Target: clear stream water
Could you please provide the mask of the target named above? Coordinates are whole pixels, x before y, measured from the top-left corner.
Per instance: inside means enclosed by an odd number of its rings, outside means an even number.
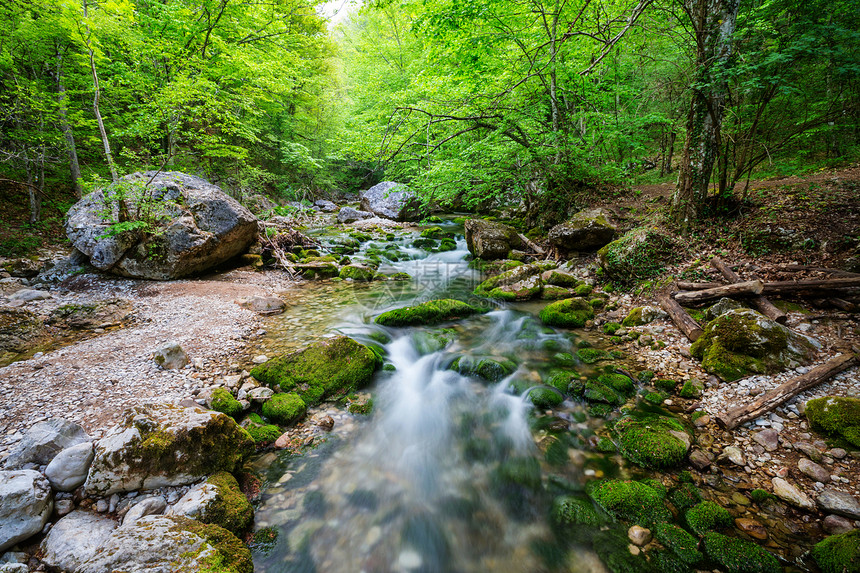
[[[265,457],[268,484],[257,512],[256,527],[275,527],[279,534],[273,546],[254,552],[257,572],[478,572],[599,571],[593,554],[569,541],[556,539],[548,523],[551,501],[541,483],[542,467],[548,464],[541,439],[554,440],[535,426],[531,403],[509,389],[515,379],[539,385],[555,354],[574,350],[575,335],[544,328],[533,314],[540,305],[495,310],[470,319],[439,327],[388,329],[372,324],[372,317],[386,309],[448,296],[468,301],[480,274],[467,267],[465,242],[458,235],[457,250],[433,254],[408,247],[414,235],[397,238],[410,259],[385,265],[379,270],[412,274],[413,282],[336,283],[311,285],[292,300],[294,306],[269,325],[267,354],[299,348],[315,338],[342,332],[367,343],[375,332],[391,339],[384,347],[394,372],[379,372],[371,387],[375,405],[371,416],[349,416],[349,423],[338,423],[326,442],[306,454]],[[587,440],[604,421],[587,419],[579,404],[566,403],[546,421],[562,419],[573,426],[572,439],[552,470],[553,480],[578,490],[586,476],[611,473],[616,464],[576,448],[577,440]],[[463,376],[447,368],[456,357],[462,356],[511,358],[520,366],[511,376],[494,383]],[[442,350],[422,353],[421,331],[439,332],[444,327],[451,329],[451,342]]]

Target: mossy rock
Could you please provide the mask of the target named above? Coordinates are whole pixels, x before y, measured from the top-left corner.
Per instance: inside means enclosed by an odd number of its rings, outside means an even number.
[[[616,406],[624,403],[625,399],[623,395],[621,395],[601,382],[593,380],[585,381],[582,393],[582,396],[589,402],[603,403]]]
[[[452,363],[451,368],[464,376],[476,376],[491,382],[495,382],[500,380],[511,374],[517,369],[517,365],[513,361],[503,358],[476,358],[464,356],[459,358]]]
[[[483,312],[479,308],[454,299],[440,299],[426,302],[415,306],[400,308],[383,313],[375,319],[376,323],[386,326],[397,327],[424,325],[430,325],[457,320]]]
[[[655,229],[642,227],[627,233],[618,239],[602,247],[598,252],[598,259],[604,274],[608,278],[621,283],[629,283],[639,280],[646,280],[655,276],[662,272],[665,266],[678,260],[682,250],[676,242],[669,236]]]
[[[629,549],[630,542],[625,532],[615,529],[607,529],[594,536],[592,544],[595,551],[607,570],[613,573],[668,573],[663,571],[655,571],[653,564],[642,555],[633,555]]]
[[[663,498],[658,491],[640,482],[619,480],[602,480],[589,482],[586,487],[586,491],[599,507],[617,519],[624,521],[648,526],[672,520],[671,515],[663,503]]]
[[[95,444],[95,454],[85,485],[86,492],[92,496],[105,496],[119,492],[152,489],[169,485],[184,485],[221,470],[234,472],[255,449],[252,437],[231,418],[218,412],[167,405],[146,405],[133,408],[126,412],[120,424],[108,431],[104,438]]]
[[[666,317],[667,315],[662,309],[651,306],[643,306],[641,307],[636,307],[631,310],[622,322],[623,327],[632,327],[644,325],[654,321],[655,320]]]
[[[324,400],[333,400],[346,395],[367,384],[372,378],[374,372],[380,362],[378,356],[369,348],[344,335],[314,343],[302,350],[274,358],[252,369],[251,374],[258,380],[272,387],[277,386],[284,392],[295,391],[307,405],[314,405]]]
[[[544,285],[540,294],[542,300],[560,300],[572,297],[574,294],[572,290],[568,288],[551,285]]]
[[[571,298],[549,304],[540,311],[539,316],[542,322],[550,326],[569,328],[580,328],[584,326],[587,321],[594,318],[594,310],[587,302],[580,298]]]
[[[279,426],[272,424],[266,424],[257,413],[250,414],[244,427],[257,445],[275,442],[281,436],[282,432]]]
[[[209,403],[211,409],[225,414],[234,419],[238,419],[242,415],[243,409],[242,405],[239,401],[235,399],[231,392],[225,388],[221,387],[215,389],[212,393]]]
[[[339,275],[340,279],[350,279],[359,282],[367,282],[373,280],[375,272],[372,268],[358,265],[347,265],[341,268]]]
[[[347,411],[352,414],[363,415],[368,415],[372,413],[373,407],[373,399],[368,399],[364,401],[359,400],[351,401],[347,407]]]
[[[570,389],[570,385],[574,378],[579,378],[577,373],[565,370],[554,370],[549,373],[549,376],[543,381],[546,385],[554,387],[563,393],[568,393]]]
[[[703,541],[705,552],[709,559],[717,564],[727,573],[781,573],[783,569],[776,557],[755,543],[750,541],[730,537],[714,532],[708,532],[704,537]]]
[[[811,551],[813,557],[823,573],[860,573],[860,528],[848,532],[828,537],[816,544]]]
[[[806,404],[806,409],[805,413],[813,429],[823,432],[831,436],[840,437],[855,447],[860,448],[860,399],[848,397],[824,397],[810,400]]]
[[[558,287],[563,287],[567,289],[572,289],[581,285],[582,281],[576,278],[573,274],[556,269],[546,270],[542,275],[542,280],[548,285],[552,285]]]
[[[753,310],[744,309],[729,311],[707,324],[703,334],[690,348],[691,354],[702,361],[703,369],[729,382],[751,374],[774,373],[809,362],[817,352],[817,345],[809,339],[788,329]]]
[[[535,263],[518,266],[510,270],[505,271],[482,282],[474,290],[474,295],[503,300],[527,300],[540,295],[543,285],[541,274],[546,268],[545,264]]]
[[[598,527],[606,523],[607,519],[600,513],[595,508],[590,500],[571,496],[562,496],[554,500],[552,514],[553,522],[560,526],[565,527],[581,525],[593,527]]]
[[[539,461],[535,458],[531,457],[512,457],[501,462],[501,463],[494,473],[494,478],[499,484],[520,486],[530,490],[536,490],[540,488],[541,484],[541,470]]]
[[[536,408],[547,409],[557,406],[563,402],[564,398],[562,392],[552,387],[537,387],[531,389],[528,395],[528,399],[533,403]]]
[[[252,506],[242,491],[235,477],[227,472],[219,472],[209,477],[204,483],[192,489],[199,489],[205,501],[199,514],[186,516],[196,518],[203,523],[219,525],[239,536],[246,531],[253,521],[254,511]],[[176,504],[179,508],[182,504],[182,499]]]
[[[731,526],[733,522],[732,514],[726,509],[711,501],[702,501],[688,510],[685,514],[685,518],[687,523],[694,532],[701,536],[708,531],[725,529]]]
[[[704,556],[698,549],[699,540],[688,532],[677,525],[666,523],[656,524],[653,530],[653,534],[655,539],[668,549],[687,565],[695,565],[701,562]]]
[[[633,394],[635,390],[635,384],[629,377],[623,374],[613,373],[606,373],[598,376],[597,380],[601,383],[611,388],[622,395],[629,396]]]
[[[602,360],[607,360],[611,358],[610,354],[606,350],[591,348],[580,348],[577,352],[577,356],[583,363],[592,364]]]
[[[683,483],[669,493],[669,500],[681,511],[685,511],[695,506],[703,501],[702,494],[696,486],[690,483]]]
[[[670,379],[665,379],[661,378],[659,379],[653,379],[651,383],[658,389],[662,391],[669,392],[674,392],[680,382]]]
[[[674,467],[683,461],[691,445],[691,440],[683,425],[673,418],[655,415],[637,416],[627,415],[618,420],[613,428],[621,447],[621,452],[624,457],[645,468],[656,469]]]
[[[700,380],[688,379],[683,385],[678,394],[679,397],[686,399],[695,399],[701,397],[704,390],[704,386]]]
[[[307,411],[307,406],[303,399],[295,392],[276,394],[262,405],[262,413],[266,418],[275,422],[280,425],[289,425],[303,418]]]
[[[455,333],[453,329],[442,329],[444,330],[434,332],[421,330],[414,333],[412,337],[413,344],[415,348],[420,355],[425,355],[440,351],[447,347],[454,339]]]
[[[420,236],[424,238],[438,239],[449,238],[453,238],[453,234],[444,231],[441,227],[437,226],[432,226],[425,229],[421,231]]]

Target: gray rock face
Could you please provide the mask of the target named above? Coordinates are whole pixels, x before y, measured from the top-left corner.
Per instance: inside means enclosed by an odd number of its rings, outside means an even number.
[[[465,237],[468,249],[473,256],[486,260],[505,258],[512,249],[522,249],[525,245],[515,229],[505,224],[492,221],[487,221],[480,219],[469,219],[464,223]]]
[[[326,200],[318,200],[314,202],[314,206],[318,208],[324,212],[333,212],[337,210],[337,206],[334,202]]]
[[[96,268],[124,276],[160,280],[167,280],[201,272],[245,251],[257,237],[257,220],[251,212],[227,195],[218,187],[201,178],[177,172],[131,174],[121,181],[132,190],[127,193],[133,197],[152,178],[144,193],[149,193],[163,214],[162,233],[145,235],[133,230],[106,237],[111,222],[120,220],[118,201],[106,198],[104,190],[97,190],[83,198],[69,210],[65,231],[73,246],[88,256]],[[132,218],[137,216],[139,210],[134,200],[126,200]]]
[[[772,479],[773,492],[775,496],[790,504],[803,509],[812,510],[814,505],[807,495],[800,491],[793,485],[781,478],[777,477]]]
[[[420,203],[414,193],[404,185],[389,181],[377,184],[361,194],[360,209],[373,213],[378,216],[399,221],[417,220],[419,216]]]
[[[146,516],[132,524],[115,529],[105,541],[100,552],[80,565],[75,573],[104,573],[110,571],[121,571],[125,573],[172,573],[179,571],[190,573],[212,571],[212,563],[227,557],[244,558],[250,563],[250,553],[242,549],[247,555],[226,555],[227,548],[211,543],[197,532],[211,530],[217,526],[193,527],[197,522],[180,518],[160,516]],[[217,527],[221,534],[229,536],[228,532]],[[249,568],[237,569],[250,572]],[[235,545],[242,548],[237,539]]]
[[[36,314],[24,309],[4,307],[0,309],[0,352],[22,352],[36,343],[35,341],[44,333],[44,326]]]
[[[73,422],[59,418],[53,418],[34,425],[28,429],[22,438],[6,459],[4,465],[4,469],[17,469],[28,463],[35,463],[41,465],[48,464],[58,453],[67,448],[85,442],[91,441],[91,439],[81,426]]]
[[[32,470],[15,470],[13,471],[0,471],[0,552],[40,532],[46,523],[53,508],[50,484],[40,473]]]
[[[41,560],[51,567],[57,568],[63,571],[77,571],[82,563],[93,557],[106,541],[118,524],[111,519],[92,512],[81,510],[76,510],[61,518],[52,528],[40,546],[45,555]]]
[[[143,498],[130,508],[123,518],[123,525],[129,525],[148,515],[159,515],[163,513],[166,508],[166,500],[161,496],[157,495]]]
[[[121,424],[113,428],[96,444],[95,455],[85,485],[88,495],[104,497],[113,493],[188,484],[219,470],[232,471],[255,449],[250,435],[225,414],[196,408],[185,408],[167,405],[149,405],[130,409],[125,415]]]
[[[845,517],[857,520],[860,520],[860,502],[850,494],[831,488],[825,488],[818,496],[816,500],[819,506],[829,512]]]
[[[555,226],[550,231],[548,235],[549,242],[561,250],[569,252],[584,251],[593,251],[611,242],[616,232],[616,228],[610,221],[610,214],[606,210],[597,208],[584,210],[577,213],[568,221]]]
[[[93,444],[89,441],[65,449],[55,456],[45,470],[45,474],[53,488],[58,491],[68,492],[74,490],[85,482],[94,455]]]
[[[705,320],[710,321],[732,310],[736,310],[745,308],[742,304],[730,298],[724,297],[719,300],[713,305],[709,307],[705,310]]]
[[[366,211],[360,211],[350,207],[343,207],[338,213],[337,219],[338,223],[346,224],[361,220],[373,218],[374,214]]]
[[[29,302],[41,300],[46,300],[52,298],[50,293],[45,291],[30,289],[22,289],[9,296],[9,300],[18,300],[26,302]]]
[[[177,342],[170,342],[155,350],[153,354],[153,360],[160,366],[165,369],[180,369],[187,365],[190,361],[188,356],[182,348]]]
[[[168,515],[176,515],[204,521],[209,509],[214,503],[218,496],[218,491],[216,486],[207,482],[203,482],[194,486],[168,511]]]

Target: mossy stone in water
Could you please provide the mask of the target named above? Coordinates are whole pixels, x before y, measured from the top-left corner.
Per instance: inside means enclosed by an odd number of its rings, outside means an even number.
[[[467,356],[459,357],[450,367],[464,376],[477,376],[491,382],[498,381],[514,372],[518,367],[513,361],[506,359],[481,358],[477,359]]]
[[[293,392],[276,394],[269,400],[264,403],[262,407],[262,412],[265,417],[281,425],[288,425],[302,418],[305,414],[307,410],[307,406],[300,396]]]
[[[590,320],[594,318],[594,313],[593,309],[585,300],[578,298],[570,298],[549,304],[540,311],[539,316],[542,322],[548,325],[553,326],[569,328],[579,328],[585,325],[586,321]]]
[[[587,364],[592,364],[602,360],[606,360],[611,358],[610,354],[605,350],[592,348],[580,348],[577,352],[578,359]]]
[[[632,380],[626,375],[615,373],[605,373],[598,376],[598,381],[618,392],[625,395],[631,395],[635,390],[635,386]]]
[[[283,432],[277,425],[271,424],[266,424],[258,414],[254,413],[249,415],[247,423],[244,427],[251,436],[256,444],[270,443],[276,441]]]
[[[755,543],[750,541],[730,537],[714,532],[709,532],[704,537],[704,549],[708,558],[716,563],[727,573],[781,573],[782,569],[776,557]]]
[[[841,437],[854,446],[860,448],[860,399],[847,397],[823,397],[807,401],[805,413],[813,428],[829,435]]]
[[[213,390],[210,402],[211,409],[225,414],[234,419],[238,419],[241,415],[243,411],[242,405],[239,401],[235,399],[230,391],[223,387]]]
[[[653,415],[645,416],[632,416],[628,415],[618,420],[613,429],[621,446],[621,451],[624,457],[643,467],[654,469],[668,468],[678,465],[685,458],[691,442],[689,436],[681,423],[670,417]]]
[[[370,381],[379,362],[378,356],[369,348],[344,335],[315,343],[300,351],[274,358],[252,369],[251,374],[258,380],[270,386],[279,385],[282,391],[296,391],[307,405],[314,405],[323,400],[335,399],[354,391]]]
[[[554,522],[561,526],[585,525],[587,526],[598,527],[607,522],[606,518],[597,511],[589,500],[570,496],[563,496],[556,499],[553,504],[552,517]]]
[[[586,487],[586,492],[595,502],[598,506],[617,519],[638,524],[649,525],[665,522],[671,520],[671,515],[664,505],[662,496],[654,489],[642,483],[634,481],[614,480],[590,481]]]
[[[670,523],[662,523],[656,525],[653,530],[654,537],[665,547],[683,561],[686,565],[694,565],[702,561],[703,555],[698,549],[699,540],[682,528]]]
[[[449,345],[453,341],[455,332],[451,329],[444,329],[436,332],[422,331],[424,330],[413,333],[413,344],[420,355],[425,355],[440,351]]]
[[[695,506],[703,500],[701,493],[697,487],[690,483],[682,483],[675,489],[669,493],[669,499],[679,510],[684,511]]]
[[[206,480],[206,484],[214,487],[215,495],[206,505],[205,512],[198,519],[204,523],[209,523],[221,526],[238,535],[247,530],[253,520],[254,510],[247,498],[242,492],[236,479],[230,473],[222,471],[212,475]]]
[[[616,392],[612,389],[598,381],[590,380],[585,383],[583,390],[583,397],[590,402],[600,402],[612,405],[619,405],[624,403],[624,397]]]
[[[629,550],[629,540],[624,532],[612,529],[599,532],[592,541],[594,549],[607,569],[613,573],[651,573],[655,571],[653,565],[642,555],[632,555]]]
[[[828,537],[816,544],[812,550],[812,555],[818,565],[824,573],[860,573],[860,528],[845,533]]]
[[[376,323],[386,326],[397,327],[438,324],[438,323],[456,320],[483,312],[479,308],[454,299],[441,299],[426,302],[418,305],[396,309],[383,313],[375,319]]]
[[[704,390],[704,386],[699,380],[689,379],[684,384],[678,393],[679,397],[686,399],[693,399],[701,397]]]
[[[560,392],[550,388],[544,387],[538,387],[531,390],[528,397],[535,406],[535,407],[543,409],[551,408],[560,404],[563,402],[563,396]]]
[[[816,344],[809,339],[788,329],[753,310],[731,310],[708,323],[703,334],[690,348],[691,354],[702,361],[702,365],[705,370],[728,381],[732,381],[752,373],[775,373],[790,367],[809,362],[817,350]]]
[[[685,515],[686,520],[691,529],[700,536],[711,530],[721,530],[729,527],[733,524],[733,519],[730,512],[712,501],[702,501],[687,511]]]
[[[340,279],[349,279],[360,282],[372,281],[376,272],[372,268],[358,265],[348,265],[341,268],[339,275]]]

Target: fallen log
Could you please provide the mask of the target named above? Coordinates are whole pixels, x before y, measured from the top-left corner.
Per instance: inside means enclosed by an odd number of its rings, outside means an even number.
[[[725,430],[731,430],[742,424],[755,419],[773,410],[800,393],[825,381],[836,374],[856,365],[860,364],[860,356],[856,351],[838,355],[807,373],[792,379],[763,395],[751,404],[733,409],[725,413],[716,416],[717,424]]]
[[[793,294],[807,292],[824,294],[830,291],[835,291],[849,289],[856,289],[860,288],[860,276],[856,277],[849,277],[829,279],[814,279],[794,281],[780,281],[764,283],[763,294]]]
[[[736,283],[699,291],[678,292],[673,298],[680,304],[695,304],[725,297],[747,297],[761,294],[764,286],[761,280]]]
[[[703,329],[701,327],[673,297],[670,293],[665,292],[658,295],[657,299],[661,307],[666,312],[667,312],[674,323],[687,337],[691,342],[695,342],[703,333]]]
[[[771,319],[780,324],[786,324],[788,316],[765,297],[759,295],[751,298],[750,302],[754,305],[759,312]],[[741,278],[731,267],[718,257],[713,257],[711,261],[712,266],[716,269],[731,283],[737,283],[741,282]]]
[[[691,291],[704,290],[724,286],[724,283],[716,282],[691,282],[679,281],[675,283],[679,291]]]
[[[853,313],[857,311],[857,306],[855,303],[838,298],[830,298],[825,301],[832,306],[838,309],[846,312]]]
[[[801,272],[805,271],[814,272],[818,272],[834,276],[847,278],[854,277],[860,277],[860,274],[842,270],[811,266],[801,265],[779,265],[773,268],[780,272]]]
[[[525,236],[524,234],[518,233],[519,238],[530,248],[537,254],[541,255],[545,254],[545,250]]]

